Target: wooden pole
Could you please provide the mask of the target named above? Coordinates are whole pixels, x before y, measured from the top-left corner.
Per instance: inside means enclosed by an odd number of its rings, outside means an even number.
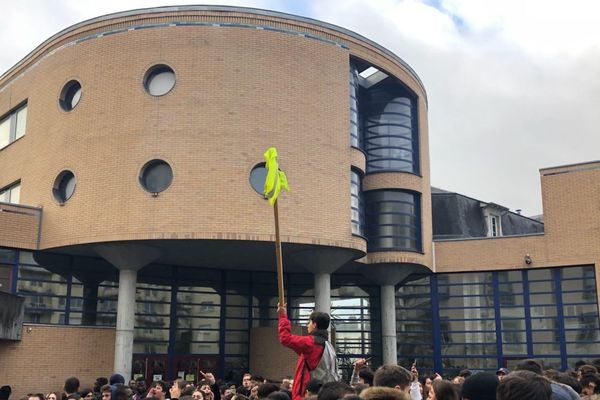
[[[282,307],[285,303],[284,289],[283,276],[282,253],[280,234],[279,229],[278,201],[277,203],[277,199],[274,204],[274,220],[275,224],[276,248],[277,270],[278,292],[279,299],[279,303]]]

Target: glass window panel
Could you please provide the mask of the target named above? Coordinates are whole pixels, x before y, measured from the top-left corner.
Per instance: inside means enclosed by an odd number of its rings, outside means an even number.
[[[495,355],[497,351],[496,350],[496,343],[490,344],[467,343],[465,344],[458,344],[442,345],[442,354],[450,356],[451,355]]]
[[[243,285],[241,284],[227,284],[226,292],[228,297],[231,295],[248,295],[249,293],[250,288],[248,284]]]
[[[523,306],[524,304],[524,296],[521,294],[500,294],[500,305],[503,306]]]
[[[403,321],[416,320],[424,320],[431,321],[432,315],[432,309],[397,309],[397,322]]]
[[[566,267],[561,269],[562,277],[562,279],[578,278],[582,278],[586,277],[586,271],[590,270],[590,267],[585,266],[581,266],[577,267]],[[591,269],[593,272],[593,267]]]
[[[135,327],[138,328],[144,327],[157,328],[161,327],[168,328],[170,325],[170,317],[166,316],[148,315],[135,315]]]
[[[136,301],[142,301],[165,302],[171,302],[171,291],[144,289],[137,288],[136,291]]]
[[[185,291],[186,292],[197,292],[205,294],[209,294],[212,293],[216,294],[218,292],[217,291],[214,287],[201,284],[197,284],[199,285],[191,286],[179,286],[178,289],[178,294]]]
[[[442,344],[463,343],[469,343],[494,342],[496,339],[496,335],[494,331],[476,332],[455,332],[449,331],[442,326],[441,334],[442,336]]]
[[[540,293],[548,293],[554,291],[554,281],[541,281],[539,282],[529,282],[529,286],[530,292],[531,294]]]
[[[226,329],[236,329],[243,330],[248,329],[248,320],[246,319],[227,319],[226,322]]]
[[[278,320],[276,319],[253,319],[252,322],[252,327],[274,327],[278,325]],[[295,321],[292,321],[293,324],[295,324]],[[248,328],[244,328],[242,329],[246,329]]]
[[[555,329],[557,326],[557,319],[555,318],[535,318],[531,320],[532,329]]]
[[[26,132],[27,107],[28,106],[26,106],[17,111],[16,120],[16,129],[15,140],[23,136]]]
[[[545,342],[555,342],[559,340],[559,338],[558,331],[551,330],[549,331],[533,331],[532,334],[532,338],[534,343]]]
[[[136,314],[147,314],[170,315],[170,304],[166,303],[139,302],[136,302]]]
[[[238,318],[248,318],[249,316],[249,312],[248,307],[232,307],[230,306],[226,308],[226,317],[231,318],[229,317]]]
[[[472,284],[487,283],[492,281],[492,277],[491,273],[459,273],[457,274],[449,274],[445,275],[448,284]]]
[[[19,263],[22,264],[26,264],[37,265],[37,262],[34,260],[33,253],[28,251],[20,251],[19,254]]]
[[[552,270],[550,269],[534,269],[528,271],[528,279],[529,281],[536,280],[548,280],[552,279]]]
[[[115,326],[116,324],[116,314],[98,313],[96,315],[96,325],[99,326]]]
[[[503,319],[506,318],[524,318],[525,316],[525,311],[523,307],[504,307],[500,309],[500,314]]]
[[[217,343],[190,343],[189,350],[188,352],[194,354],[219,354],[219,344]]]
[[[215,305],[211,303],[203,304],[185,304],[177,303],[177,315],[182,317],[189,316],[200,317],[198,316],[216,317],[220,317],[220,305]]]
[[[491,319],[495,318],[495,312],[493,308],[458,308],[456,309],[440,309],[440,315],[442,318],[455,319],[475,319],[473,320]]]
[[[526,355],[527,353],[527,344],[525,343],[503,343],[502,350],[503,348],[503,354],[506,355],[514,355],[521,354]],[[524,332],[522,336],[525,336]]]
[[[562,296],[563,300],[563,304],[578,303],[589,303],[591,302],[589,296],[587,296],[587,293],[583,292],[573,292],[567,293],[563,292]],[[563,289],[564,291],[564,286]]]
[[[169,330],[167,329],[140,328],[134,328],[134,341],[169,341]]]
[[[533,350],[534,354],[539,355],[545,355],[560,354],[560,347],[559,343],[533,343]]]
[[[543,304],[556,304],[556,298],[555,293],[545,293],[543,294],[531,294],[530,297],[530,304],[532,305]]]
[[[83,297],[83,285],[75,284],[72,283],[71,288],[71,296],[76,297]]]
[[[28,309],[26,307],[24,317],[24,322],[42,324],[65,324],[65,311],[38,310]]]
[[[231,294],[227,294],[226,299],[226,304],[229,305],[247,306],[249,302],[248,296],[236,295]]]
[[[210,329],[220,329],[220,320],[217,318],[198,318],[186,317],[177,318],[177,328],[181,328],[197,330]]]
[[[442,360],[444,369],[452,369],[456,370],[467,369],[473,370],[480,369],[497,369],[497,360],[495,357],[485,358],[456,358],[444,357]]]
[[[35,266],[23,265],[19,265],[19,271],[18,278],[21,280],[40,280],[58,282],[64,283],[66,286],[66,279],[62,276],[58,274],[50,272],[44,268]]]
[[[228,331],[226,332],[225,333],[225,341],[228,342],[247,342],[249,341],[249,337],[248,332],[242,332]]]
[[[1,121],[0,122],[0,148],[7,146],[10,142],[10,131],[11,119],[10,114],[8,117]]]
[[[200,304],[205,305],[211,304],[216,305],[220,305],[220,295],[211,293],[203,293],[185,292],[177,291],[177,299],[178,303]]]
[[[134,342],[133,348],[133,352],[136,353],[162,354],[166,354],[168,351],[168,343],[139,343]]]
[[[596,342],[594,343],[567,343],[566,348],[567,354],[571,355],[578,354],[585,355],[587,356],[591,354],[597,354],[600,343]]]
[[[52,295],[67,296],[67,284],[52,282],[33,281],[27,280],[18,280],[18,290],[19,294],[24,295],[30,293]]]
[[[248,345],[243,343],[226,343],[225,346],[225,353],[228,354],[247,354],[248,352]]]
[[[541,317],[556,317],[557,315],[557,309],[555,305],[552,305],[548,306],[532,306],[530,309],[530,313],[532,318]]]
[[[582,305],[565,305],[563,308],[563,312],[565,317],[575,317],[583,315],[598,315],[598,308],[596,304],[586,304]]]
[[[16,252],[13,250],[0,248],[0,262],[13,264],[16,258]]]
[[[219,342],[219,330],[212,331],[206,330],[197,330],[195,331],[178,329],[176,332],[176,340],[178,341],[191,342],[195,341],[202,342]]]

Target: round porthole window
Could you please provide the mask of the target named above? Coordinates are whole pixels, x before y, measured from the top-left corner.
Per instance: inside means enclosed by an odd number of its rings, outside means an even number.
[[[140,183],[145,190],[151,193],[156,194],[166,190],[171,185],[173,177],[172,169],[169,164],[162,160],[154,159],[145,164],[142,168],[139,177]]]
[[[156,96],[161,96],[166,94],[175,86],[175,74],[172,68],[163,64],[157,65],[150,68],[146,73],[144,81],[145,90],[151,95]]]
[[[250,184],[255,191],[263,197],[264,185],[267,174],[267,170],[263,161],[252,168],[249,178]]]
[[[80,100],[82,95],[82,88],[80,83],[76,80],[71,80],[65,84],[61,92],[59,100],[60,105],[63,110],[68,112],[72,110],[76,107]]]
[[[76,186],[76,179],[73,173],[69,170],[65,170],[60,173],[55,180],[53,187],[53,195],[57,202],[62,204],[69,200],[72,196],[75,190]]]

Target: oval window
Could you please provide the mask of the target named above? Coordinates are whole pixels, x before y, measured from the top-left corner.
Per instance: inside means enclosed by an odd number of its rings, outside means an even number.
[[[72,196],[75,190],[76,186],[76,179],[73,173],[69,170],[65,170],[60,173],[55,180],[53,188],[53,195],[57,202],[62,204],[69,200]]]
[[[82,88],[80,83],[76,80],[71,80],[65,84],[61,92],[59,100],[60,105],[63,110],[68,112],[72,110],[76,107],[80,100],[82,95]]]
[[[267,174],[267,170],[263,161],[252,168],[249,178],[250,184],[255,191],[263,197],[264,185]]]

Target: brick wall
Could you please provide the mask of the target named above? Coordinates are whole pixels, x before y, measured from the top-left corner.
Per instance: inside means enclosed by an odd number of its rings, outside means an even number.
[[[11,398],[17,399],[30,392],[39,392],[60,391],[64,384],[65,379],[72,376],[79,377],[81,384],[81,388],[91,388],[96,378],[100,376],[110,376],[112,372],[114,357],[115,333],[114,328],[103,328],[48,326],[24,324],[21,341],[0,341],[0,385],[11,385],[13,392]]]
[[[42,210],[37,208],[26,207],[10,204],[0,203],[0,243],[2,246],[28,249],[37,249],[38,243],[39,226]]]

